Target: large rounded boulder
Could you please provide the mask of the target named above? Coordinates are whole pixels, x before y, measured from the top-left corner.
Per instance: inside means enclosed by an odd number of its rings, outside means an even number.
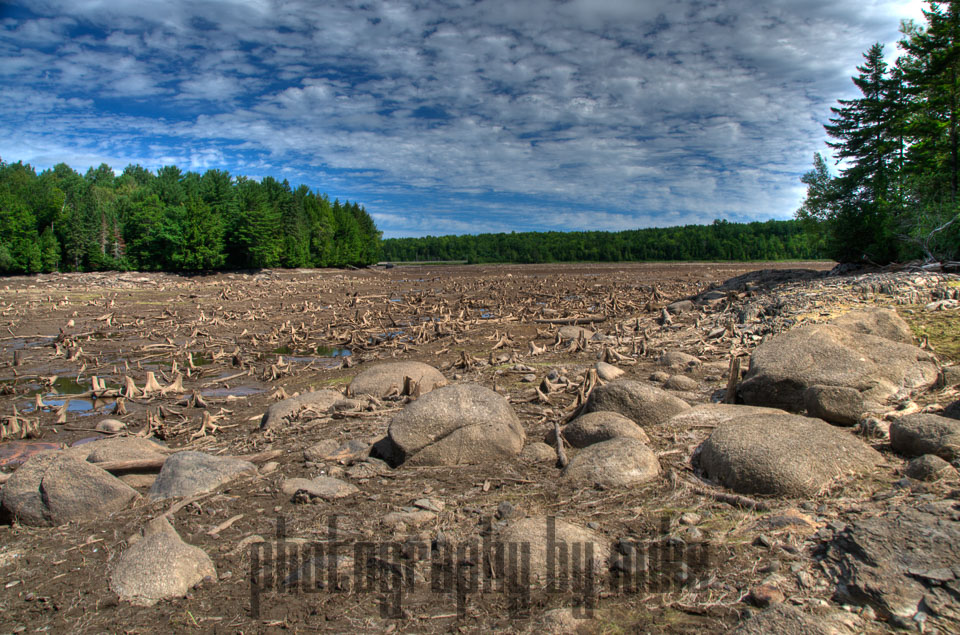
[[[742,494],[799,497],[815,496],[853,476],[867,472],[882,462],[882,455],[849,433],[820,420],[789,414],[760,414],[734,418],[719,426],[700,447],[699,464],[706,476],[722,485]]]
[[[561,429],[562,437],[574,448],[584,448],[590,445],[619,437],[627,437],[637,439],[645,443],[649,443],[649,439],[644,430],[629,419],[615,412],[603,411],[585,413],[575,419]],[[555,433],[551,431],[546,436],[545,441],[550,444],[555,444]]]
[[[877,308],[853,311],[847,313],[832,320],[831,324],[855,333],[864,334],[880,337],[893,341],[905,344],[914,344],[914,337],[907,323],[893,309]]]
[[[402,394],[409,380],[415,382],[421,395],[447,384],[447,380],[440,371],[424,363],[411,361],[375,365],[359,373],[352,381],[349,386],[349,393],[354,396],[363,394],[378,397],[383,397],[393,394]]]
[[[687,403],[663,390],[632,380],[617,380],[596,388],[592,391],[586,406],[586,412],[609,411],[619,413],[641,426],[654,425],[664,422],[673,416],[690,408]]]
[[[496,558],[494,564],[498,577],[518,584],[531,583],[535,585],[554,583],[571,583],[573,578],[591,573],[596,580],[602,580],[610,554],[607,540],[601,535],[587,528],[552,517],[539,516],[519,519],[499,532],[497,541],[503,548],[504,558]],[[521,553],[529,548],[529,559]],[[548,578],[552,575],[556,578],[552,581]]]
[[[710,403],[697,405],[674,416],[668,420],[668,424],[681,428],[704,427],[713,427],[744,416],[763,414],[780,415],[785,414],[784,410],[763,407],[716,403]]]
[[[12,475],[3,488],[3,507],[24,525],[39,526],[57,526],[72,522],[82,522],[101,519],[108,514],[121,510],[138,495],[136,491],[106,471],[80,458],[70,456],[62,452],[46,452],[30,458]]]
[[[149,499],[153,501],[179,497],[187,497],[212,491],[229,482],[243,475],[256,473],[256,466],[244,460],[233,457],[216,456],[194,451],[181,451],[172,455],[165,461],[157,478],[149,490]]]
[[[750,369],[738,390],[743,402],[750,405],[768,406],[796,412],[805,408],[804,392],[812,386],[850,387],[861,393],[864,400],[881,403],[894,396],[928,388],[934,385],[939,375],[934,355],[917,347],[831,325],[809,325],[796,328],[771,338],[757,347],[751,356]]]
[[[660,465],[656,454],[643,442],[635,438],[621,437],[590,445],[577,453],[566,467],[563,474],[565,480],[576,485],[606,489],[632,486],[655,479],[660,473]]]
[[[191,588],[206,578],[216,579],[217,575],[214,564],[203,550],[184,542],[165,516],[159,516],[148,523],[144,530],[144,536],[131,545],[115,563],[109,579],[111,588],[124,600],[140,606],[151,606],[162,600],[184,596]]]
[[[309,413],[315,416],[332,411],[337,403],[343,399],[343,395],[333,390],[321,390],[302,393],[304,394],[288,398],[271,405],[261,418],[260,430],[277,429],[298,422],[304,415]]]
[[[479,464],[506,459],[519,454],[523,447],[525,435],[521,422],[507,400],[496,392],[477,384],[467,383],[438,388],[409,404],[392,419],[388,431],[392,462],[416,465],[442,465]]]

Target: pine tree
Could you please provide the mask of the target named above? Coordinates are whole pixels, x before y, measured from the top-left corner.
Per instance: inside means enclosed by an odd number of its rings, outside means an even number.
[[[911,214],[904,219],[901,236],[921,248],[928,259],[960,256],[960,221],[958,217],[960,178],[960,61],[960,6],[954,2],[936,2],[928,0],[929,9],[923,10],[927,25],[923,28],[913,24],[905,24],[900,45],[905,54],[902,60],[904,88],[909,98],[909,115],[907,131],[910,142],[905,168],[907,174]]]
[[[883,44],[874,44],[864,55],[865,63],[857,68],[860,74],[852,79],[863,96],[853,99],[839,101],[840,107],[831,108],[834,115],[825,129],[834,142],[828,142],[838,160],[847,162],[836,182],[836,200],[832,212],[830,245],[833,257],[844,260],[859,260],[863,258],[884,262],[896,256],[896,245],[892,238],[892,218],[897,214],[892,205],[891,179],[898,148],[891,105],[892,87],[883,56]]]

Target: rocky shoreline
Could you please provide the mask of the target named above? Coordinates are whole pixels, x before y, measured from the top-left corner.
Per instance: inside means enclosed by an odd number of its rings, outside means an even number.
[[[27,459],[4,461],[0,605],[4,623],[26,625],[42,619],[54,630],[101,630],[107,621],[138,628],[378,630],[446,631],[456,627],[557,632],[602,632],[608,628],[849,633],[910,629],[946,633],[960,628],[960,520],[960,371],[902,318],[933,315],[960,322],[960,275],[885,271],[840,275],[806,269],[768,269],[725,278],[640,285],[634,276],[581,272],[571,284],[518,267],[411,283],[403,272],[362,272],[334,279],[303,273],[220,277],[214,285],[154,276],[115,275],[104,284],[110,290],[148,288],[181,304],[150,309],[106,292],[82,305],[64,298],[63,315],[76,314],[50,343],[15,358],[3,426],[9,456]],[[23,411],[22,377],[77,363],[95,398],[110,401],[112,410],[81,419],[37,390],[32,412]],[[386,616],[376,594],[326,581],[305,592],[303,580],[318,581],[316,570],[369,573],[372,565],[380,583],[401,582],[412,591]],[[521,580],[527,590],[488,594],[429,588],[436,572],[473,576],[479,586]],[[314,359],[295,367],[292,353],[254,354],[255,349],[318,349],[310,334],[352,352],[321,370]],[[526,568],[453,549],[485,541],[530,549]],[[578,592],[554,592],[557,544],[570,545],[573,579],[595,581]],[[363,561],[352,547],[335,556],[315,550],[330,541],[397,545],[397,553]],[[25,284],[2,295],[8,316],[18,314],[12,296],[51,303],[57,278],[51,276],[36,294]],[[297,545],[294,570],[280,577],[259,559],[279,544]],[[248,382],[256,392],[218,397],[202,388]],[[101,433],[78,444],[64,435],[72,427]],[[194,362],[205,355],[224,368],[216,378]],[[173,364],[144,370],[157,351]],[[105,349],[111,338],[141,359]],[[514,620],[517,597],[527,600],[523,621]],[[622,593],[623,581],[644,583],[632,593]],[[70,586],[95,600],[70,600]]]

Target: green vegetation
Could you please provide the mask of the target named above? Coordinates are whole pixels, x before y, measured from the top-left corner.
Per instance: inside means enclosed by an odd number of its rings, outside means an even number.
[[[865,61],[853,79],[862,96],[840,101],[825,129],[833,141],[828,144],[843,166],[835,177],[820,154],[814,155],[814,168],[801,179],[808,187],[807,196],[796,217],[806,226],[814,243],[823,247],[830,258],[843,261],[872,261],[880,264],[902,259],[948,260],[960,258],[960,216],[957,197],[960,178],[960,2],[927,0],[925,27],[909,21],[902,25],[901,55],[892,69],[885,63],[882,44],[874,44],[864,55]]]
[[[805,259],[823,258],[821,251],[813,245],[799,221],[772,221],[741,224],[718,220],[710,225],[695,225],[610,232],[532,232],[389,239],[382,241],[383,259],[390,261],[438,261],[465,260],[471,263],[509,262],[525,263],[592,261],[596,262],[713,260],[740,261]]]
[[[922,306],[913,306],[911,312],[907,312],[905,307],[899,313],[906,320],[917,338],[927,337],[930,346],[941,359],[946,359],[956,363],[960,363],[960,322],[953,311],[925,311]]]
[[[29,273],[57,271],[140,270],[195,271],[226,268],[293,267],[317,267],[371,264],[379,258],[380,233],[365,209],[356,203],[332,201],[302,185],[294,189],[268,176],[259,182],[212,169],[204,173],[182,172],[175,166],[166,166],[153,173],[139,166],[129,165],[118,178],[106,163],[82,176],[63,163],[38,175],[30,165],[0,163],[0,273]]]

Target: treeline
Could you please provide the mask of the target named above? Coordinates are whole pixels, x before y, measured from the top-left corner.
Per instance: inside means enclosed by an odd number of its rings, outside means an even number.
[[[843,261],[872,261],[878,263],[919,258],[930,261],[960,259],[960,215],[958,211],[958,182],[960,178],[960,2],[927,1],[924,26],[909,21],[901,25],[900,56],[892,67],[885,64],[882,44],[874,44],[864,55],[864,61],[853,80],[860,92],[859,98],[840,101],[825,129],[832,140],[828,144],[843,167],[833,176],[823,155],[814,156],[814,168],[801,179],[808,186],[807,197],[797,215],[809,230],[812,240],[823,246],[828,257]]]
[[[387,239],[382,242],[383,258],[388,261],[426,261],[465,260],[471,263],[513,262],[527,263],[593,261],[597,262],[718,260],[733,261],[801,259],[821,258],[822,254],[811,242],[798,221],[772,221],[741,224],[716,219],[713,224],[607,232],[532,232]]]
[[[320,267],[369,264],[378,261],[381,234],[364,208],[356,203],[332,201],[302,185],[294,189],[288,184],[267,176],[259,182],[223,171],[183,172],[175,166],[162,167],[154,173],[138,165],[127,166],[119,177],[105,163],[82,176],[63,163],[37,174],[30,165],[0,162],[0,273],[108,270],[150,270],[187,271],[273,267]]]

